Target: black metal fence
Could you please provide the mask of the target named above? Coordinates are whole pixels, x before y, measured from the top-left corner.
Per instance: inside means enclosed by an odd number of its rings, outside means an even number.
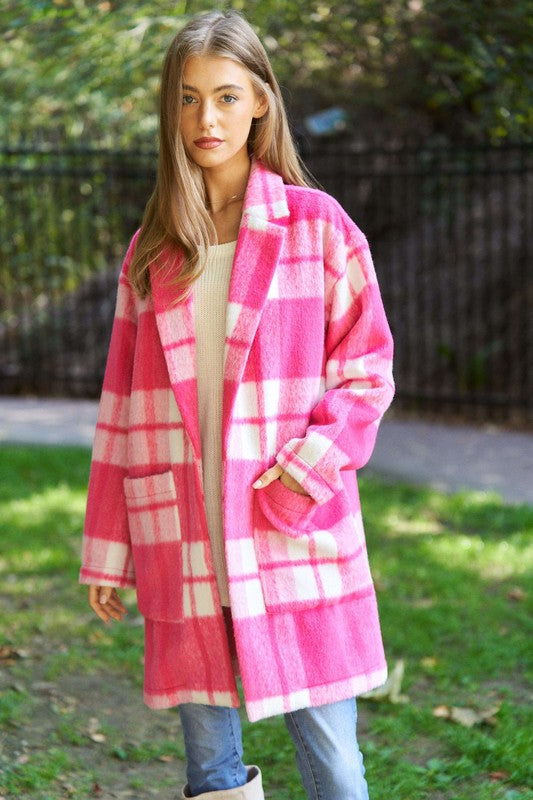
[[[397,408],[444,417],[458,415],[466,419],[529,423],[533,421],[533,286],[528,228],[533,202],[533,145],[431,147],[426,145],[363,148],[334,142],[306,155],[307,164],[324,188],[336,197],[369,237],[396,345]],[[153,185],[155,156],[153,152],[45,151],[0,150],[0,393],[39,393],[97,397],[100,390],[115,299],[116,277],[128,240],[136,228]]]

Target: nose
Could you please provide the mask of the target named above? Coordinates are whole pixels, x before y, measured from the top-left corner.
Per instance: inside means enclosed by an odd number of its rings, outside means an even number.
[[[209,101],[203,101],[200,106],[200,118],[199,120],[201,129],[207,131],[214,127],[215,123],[215,112],[213,104]]]

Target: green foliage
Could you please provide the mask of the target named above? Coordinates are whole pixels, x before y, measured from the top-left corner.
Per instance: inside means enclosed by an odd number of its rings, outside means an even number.
[[[163,57],[170,40],[191,15],[214,8],[242,10],[261,35],[295,116],[335,102],[343,103],[351,113],[355,130],[372,130],[385,124],[410,130],[437,128],[446,132],[488,135],[495,140],[530,136],[533,124],[531,83],[533,23],[527,0],[510,3],[475,0],[286,0],[180,0],[171,4],[162,0],[8,0],[0,9],[0,96],[3,107],[0,137],[40,136],[50,142],[89,140],[107,146],[130,146],[136,143],[154,144],[157,127],[157,89]]]

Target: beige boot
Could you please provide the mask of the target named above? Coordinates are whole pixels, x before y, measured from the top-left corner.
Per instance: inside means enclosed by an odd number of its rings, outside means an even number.
[[[194,796],[188,795],[188,784],[183,788],[182,798],[192,798],[192,800],[264,800],[264,796],[262,786],[262,778],[260,769],[256,766],[247,766],[248,774],[247,783],[243,786],[231,789],[209,792]]]

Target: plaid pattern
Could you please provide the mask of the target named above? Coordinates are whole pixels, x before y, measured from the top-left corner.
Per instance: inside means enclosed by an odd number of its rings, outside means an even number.
[[[231,607],[247,712],[251,720],[305,706],[333,702],[380,684],[386,671],[373,586],[368,564],[355,473],[370,457],[381,418],[392,397],[392,346],[366,239],[334,200],[320,191],[286,185],[259,162],[253,162],[229,289],[226,329],[222,431],[224,528]],[[124,586],[136,584],[140,610],[145,616],[145,702],[159,708],[191,701],[235,706],[239,704],[210,550],[204,507],[195,368],[193,296],[176,304],[175,290],[155,266],[151,270],[152,297],[141,302],[133,295],[126,276],[136,237],[132,239],[120,277],[116,313],[95,437],[85,527],[81,582]],[[252,490],[254,480],[277,461],[305,488],[309,496],[293,493],[278,481],[263,489]]]

